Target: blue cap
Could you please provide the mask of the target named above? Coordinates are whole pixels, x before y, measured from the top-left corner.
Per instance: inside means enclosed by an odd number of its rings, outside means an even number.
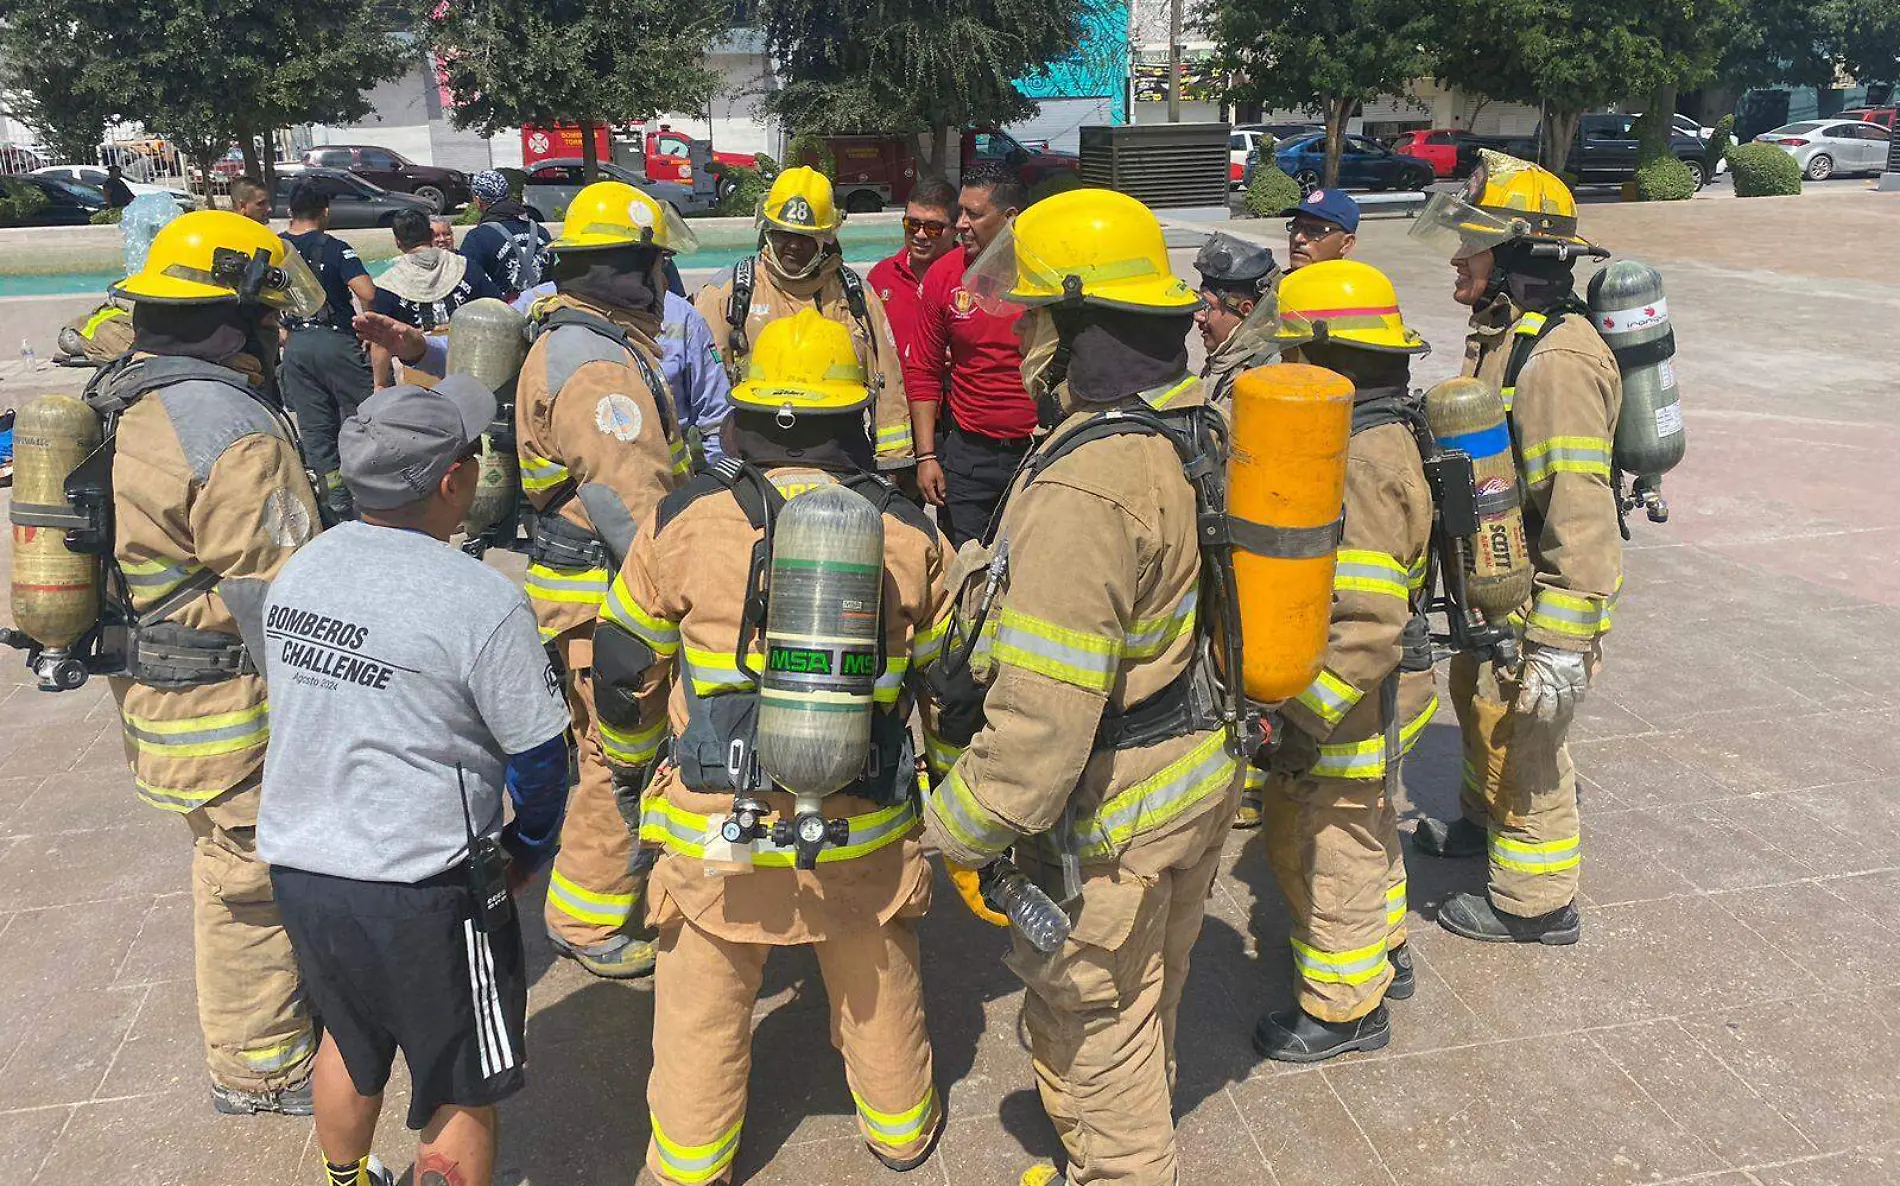
[[[1287,216],[1306,215],[1324,220],[1339,226],[1348,233],[1356,233],[1360,217],[1360,209],[1356,200],[1342,190],[1321,188],[1308,193],[1299,204],[1282,212]]]

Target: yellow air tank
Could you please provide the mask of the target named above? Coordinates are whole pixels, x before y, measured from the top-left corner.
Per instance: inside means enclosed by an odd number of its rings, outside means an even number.
[[[1227,504],[1234,537],[1234,566],[1243,639],[1243,688],[1250,699],[1267,704],[1288,700],[1310,685],[1322,669],[1328,639],[1339,524],[1342,512],[1354,393],[1352,382],[1337,373],[1309,364],[1280,364],[1247,371],[1235,380]]]
[[[1518,478],[1505,408],[1497,389],[1475,378],[1461,377],[1443,381],[1426,392],[1425,411],[1432,434],[1441,448],[1462,452],[1471,458],[1478,530],[1465,547],[1465,582],[1468,599],[1493,622],[1501,622],[1530,596],[1533,577],[1521,511]]]
[[[53,393],[31,401],[18,411],[15,426],[15,472],[11,508],[13,555],[10,608],[18,628],[50,652],[62,651],[80,640],[100,619],[100,559],[69,549],[65,531],[76,522],[65,492],[66,477],[102,442],[101,418],[78,397]]]

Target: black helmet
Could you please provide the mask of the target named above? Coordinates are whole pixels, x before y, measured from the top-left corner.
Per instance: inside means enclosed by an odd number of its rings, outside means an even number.
[[[1270,249],[1237,238],[1222,232],[1213,232],[1198,253],[1194,265],[1201,276],[1203,287],[1218,290],[1238,291],[1251,295],[1264,294],[1279,274],[1280,270]]]

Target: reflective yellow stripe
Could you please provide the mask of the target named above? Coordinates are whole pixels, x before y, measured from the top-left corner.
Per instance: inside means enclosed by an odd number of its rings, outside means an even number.
[[[619,731],[604,720],[597,719],[604,755],[609,762],[620,766],[639,767],[655,759],[667,731],[668,719],[663,714],[649,726],[631,731]]]
[[[969,851],[989,855],[1001,853],[1019,839],[1020,834],[1000,817],[984,806],[966,784],[959,769],[953,768],[943,780],[931,800],[932,813],[940,825]]]
[[[910,668],[910,660],[902,658],[886,657],[886,670],[876,678],[874,696],[875,702],[881,705],[894,705],[898,700],[902,691],[905,678]]]
[[[697,1146],[681,1145],[665,1135],[656,1116],[650,1112],[650,1126],[658,1158],[668,1174],[679,1182],[693,1184],[709,1181],[722,1173],[734,1159],[744,1119],[736,1122],[723,1134],[710,1143]]]
[[[1356,591],[1393,596],[1402,600],[1409,599],[1409,572],[1393,555],[1376,551],[1341,548],[1337,554],[1334,585],[1335,592]]]
[[[953,768],[964,750],[942,740],[929,730],[925,730],[926,753],[929,765],[933,773],[940,778]]]
[[[1124,656],[1133,659],[1151,658],[1160,654],[1175,641],[1192,630],[1196,621],[1198,587],[1192,587],[1173,610],[1163,615],[1147,619],[1138,619],[1131,624],[1124,643]]]
[[[691,455],[690,450],[682,438],[674,438],[669,441],[669,454],[672,470],[675,475],[684,477],[691,473]]]
[[[1320,756],[1310,772],[1313,776],[1358,779],[1384,777],[1386,764],[1385,737],[1383,733],[1359,742],[1321,743],[1318,748]],[[1400,733],[1400,756],[1409,751],[1436,710],[1437,700],[1433,695],[1418,716],[1404,726]]]
[[[196,758],[235,753],[267,743],[269,736],[267,704],[261,702],[253,707],[233,712],[170,720],[154,720],[123,713],[124,732],[140,752],[167,758]]]
[[[1544,630],[1568,637],[1589,640],[1607,632],[1610,627],[1609,600],[1589,595],[1580,595],[1553,588],[1539,589],[1527,622],[1527,628]]]
[[[150,806],[179,813],[187,813],[200,807],[229,790],[223,787],[206,789],[192,788],[162,788],[150,783],[141,777],[135,777],[136,792],[139,798]]]
[[[715,652],[686,645],[684,649],[685,669],[696,695],[703,696],[737,688],[751,688],[754,682],[740,670],[732,652]]]
[[[1190,389],[1197,380],[1195,376],[1190,376],[1160,391],[1142,393],[1141,398],[1156,410],[1166,410],[1184,393]]]
[[[694,859],[704,859],[704,842],[720,822],[719,818],[697,814],[657,797],[646,802],[641,816],[640,840],[663,845],[670,853]],[[817,858],[823,864],[862,858],[904,838],[919,819],[914,802],[908,801],[862,815],[847,817],[849,833],[843,845],[825,847]],[[753,866],[785,868],[794,867],[795,848],[777,845],[767,837],[751,842],[749,857]]]
[[[1404,922],[1408,911],[1407,892],[1407,882],[1403,879],[1388,888],[1386,895],[1386,923],[1388,930],[1395,929]]]
[[[1544,842],[1529,842],[1512,839],[1492,830],[1489,845],[1491,862],[1503,868],[1532,875],[1550,874],[1577,867],[1580,863],[1580,835]]]
[[[97,331],[107,322],[116,318],[128,316],[127,311],[114,306],[107,305],[99,309],[89,318],[79,332],[89,341],[93,339]]]
[[[1239,764],[1227,749],[1228,734],[1223,730],[1212,733],[1155,774],[1105,800],[1092,817],[1078,821],[1074,846],[1084,860],[1111,856],[1125,848],[1136,835],[1154,830],[1173,821],[1212,795],[1223,794],[1240,780]]]
[[[912,428],[908,421],[904,423],[886,426],[880,425],[877,431],[877,439],[876,452],[880,457],[908,450],[913,447],[913,437]]]
[[[937,622],[922,630],[913,633],[910,642],[911,663],[920,669],[935,663],[941,655],[943,644],[951,622],[951,609],[946,606],[946,611]]]
[[[540,493],[558,486],[568,478],[568,470],[564,465],[522,451],[519,455],[519,464],[523,489],[530,493]]]
[[[1595,475],[1608,479],[1610,475],[1611,455],[1610,443],[1602,438],[1579,436],[1557,436],[1525,447],[1522,453],[1526,483],[1531,486],[1541,485],[1559,473],[1574,473]]]
[[[1066,628],[1005,606],[996,616],[997,628],[992,654],[995,660],[1096,692],[1106,692],[1112,684],[1122,654],[1123,640]]]
[[[603,894],[585,889],[562,874],[558,868],[551,871],[547,902],[564,914],[584,923],[605,926],[618,926],[627,922],[632,915],[637,894]]]
[[[135,599],[148,604],[165,596],[193,577],[204,571],[203,566],[188,562],[173,564],[163,560],[154,559],[143,561],[122,561],[119,566]]]
[[[1295,698],[1295,702],[1314,714],[1330,727],[1336,726],[1364,695],[1362,691],[1327,669],[1322,669],[1316,680]]]
[[[854,1090],[850,1093],[872,1141],[892,1149],[901,1149],[914,1143],[926,1134],[935,1112],[936,1094],[933,1086],[927,1087],[924,1098],[916,1105],[900,1113],[884,1113],[873,1108]]]
[[[1522,315],[1514,327],[1513,332],[1518,337],[1534,338],[1541,332],[1547,321],[1546,314],[1527,312]],[[1501,395],[1506,412],[1511,411],[1514,404],[1515,384],[1502,388]]]
[[[601,606],[601,620],[619,625],[644,642],[659,656],[670,656],[678,651],[680,636],[678,624],[648,612],[633,598],[622,577],[617,576],[613,581]]]
[[[1422,591],[1429,576],[1430,558],[1429,552],[1419,558],[1417,563],[1408,571],[1407,578],[1408,589],[1415,594]]]
[[[1246,791],[1256,791],[1262,789],[1265,785],[1268,777],[1266,772],[1249,763],[1243,771],[1243,786]]]
[[[316,1041],[313,1032],[305,1031],[285,1041],[259,1048],[239,1050],[238,1055],[252,1070],[264,1074],[277,1072],[303,1061],[311,1056],[315,1049]]]
[[[1365,983],[1380,975],[1388,963],[1386,939],[1382,937],[1376,942],[1360,948],[1338,953],[1326,952],[1290,937],[1296,968],[1301,976],[1309,981],[1353,985]]]
[[[556,569],[537,563],[528,565],[524,581],[524,589],[532,600],[552,603],[597,606],[604,600],[609,587],[609,573],[605,567],[586,569]]]

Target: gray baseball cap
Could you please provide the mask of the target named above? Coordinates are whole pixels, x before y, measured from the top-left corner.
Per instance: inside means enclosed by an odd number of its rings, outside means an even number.
[[[467,374],[451,374],[429,389],[407,383],[375,392],[341,427],[337,441],[343,480],[360,506],[373,510],[389,510],[416,502],[433,493],[444,475],[476,443],[496,416],[498,403],[490,390]]]

